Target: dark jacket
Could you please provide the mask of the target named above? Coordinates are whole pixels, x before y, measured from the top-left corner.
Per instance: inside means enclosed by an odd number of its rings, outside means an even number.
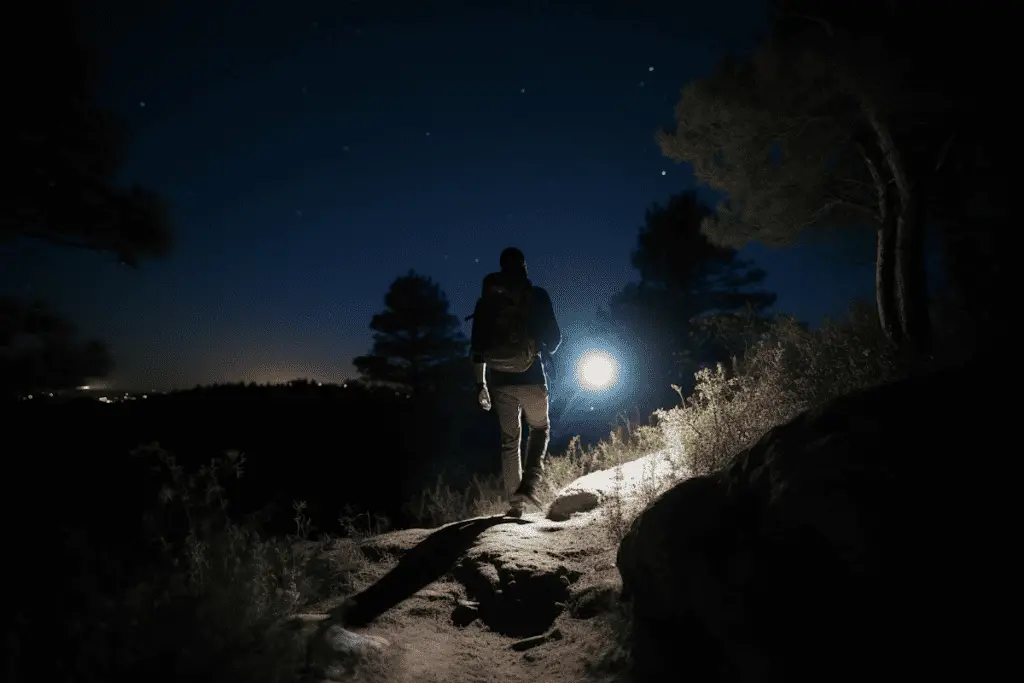
[[[530,332],[540,347],[537,359],[527,371],[520,373],[501,372],[487,369],[488,377],[487,381],[490,386],[539,384],[546,385],[546,374],[543,361],[543,354],[554,355],[561,343],[561,332],[555,317],[551,300],[545,289],[534,285],[527,279],[527,283],[532,289],[531,311],[529,322]],[[474,363],[485,362],[477,353],[477,329],[474,318],[471,334],[471,355]],[[495,279],[503,279],[517,277],[498,272],[487,275],[484,280],[484,289]]]

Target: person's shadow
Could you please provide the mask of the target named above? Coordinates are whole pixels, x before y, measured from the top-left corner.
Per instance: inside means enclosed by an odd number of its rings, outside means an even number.
[[[375,583],[359,593],[349,598],[341,605],[330,612],[330,621],[342,624],[345,628],[363,626],[439,578],[454,566],[482,532],[496,525],[506,523],[529,524],[529,520],[498,515],[487,517],[479,517],[452,523],[438,529],[406,553],[395,567]]]

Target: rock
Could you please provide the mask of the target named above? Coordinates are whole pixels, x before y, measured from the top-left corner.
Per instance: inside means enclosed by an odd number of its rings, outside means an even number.
[[[339,681],[341,676],[352,672],[359,663],[380,655],[390,646],[390,642],[383,637],[353,632],[335,624],[326,628],[315,636],[310,643],[308,658],[309,669],[328,679]]]
[[[556,493],[555,498],[548,507],[547,518],[554,521],[563,521],[568,519],[574,514],[589,511],[599,506],[608,496],[616,494],[619,488],[627,495],[638,487],[645,478],[663,479],[671,470],[671,464],[664,453],[658,452],[613,468],[590,473],[574,481]]]
[[[372,635],[355,633],[340,626],[335,625],[328,628],[322,637],[331,651],[338,655],[357,658],[379,652],[390,645],[389,641],[382,637]]]
[[[459,600],[451,615],[452,623],[456,626],[461,628],[469,625],[479,617],[479,604],[473,601]]]
[[[980,665],[994,661],[990,651],[999,634],[983,605],[998,603],[1000,587],[991,572],[1003,564],[992,556],[1007,546],[1000,524],[1013,516],[995,509],[1003,498],[987,485],[975,486],[964,466],[972,457],[984,462],[1006,449],[1010,419],[1005,403],[985,399],[976,369],[920,377],[836,399],[768,432],[717,475],[688,479],[667,491],[636,519],[617,552],[624,597],[631,598],[634,622],[632,649],[636,681],[660,680],[679,667],[680,647],[686,650],[688,676],[698,680],[750,681],[800,679],[852,680],[870,678],[880,671],[922,679],[960,671],[964,678],[978,679]]]
[[[611,610],[619,598],[620,592],[618,584],[611,581],[604,581],[584,587],[573,595],[570,605],[570,615],[577,619],[588,619]]]
[[[603,497],[601,492],[592,490],[571,489],[562,491],[557,494],[555,499],[548,507],[547,518],[554,521],[563,521],[568,519],[574,514],[591,510],[599,506]]]

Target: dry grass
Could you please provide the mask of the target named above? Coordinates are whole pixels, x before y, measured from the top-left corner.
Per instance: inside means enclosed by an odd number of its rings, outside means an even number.
[[[451,522],[478,516],[498,514],[505,511],[508,505],[504,501],[504,491],[500,476],[494,475],[483,477],[474,475],[469,486],[461,490],[446,483],[442,474],[433,487],[422,491],[405,505],[405,510],[419,526],[426,528],[435,528]]]
[[[633,461],[664,448],[664,432],[659,427],[650,425],[640,425],[624,419],[621,425],[609,433],[609,437],[588,448],[582,445],[578,436],[573,438],[564,454],[549,457],[546,467],[547,477],[553,488],[560,488],[591,472],[608,469],[624,463]]]
[[[159,558],[151,566],[116,569],[133,578],[113,592],[93,588],[85,607],[65,616],[81,624],[82,640],[73,661],[58,664],[78,681],[160,680],[257,681],[272,683],[292,681],[305,660],[305,642],[298,637],[288,619],[313,601],[351,591],[350,576],[359,569],[361,559],[353,553],[347,566],[334,567],[332,571],[311,571],[328,539],[312,540],[304,502],[294,503],[296,531],[283,537],[263,536],[253,525],[235,523],[229,516],[223,487],[229,480],[240,477],[245,458],[232,451],[193,472],[186,472],[167,451],[154,444],[134,450],[134,456],[149,459],[164,481],[153,509],[147,516],[153,523],[152,541],[160,546]],[[82,561],[87,561],[88,548],[81,548]]]
[[[632,471],[628,484],[625,475],[626,467],[620,465],[611,469],[612,487],[599,509],[598,522],[599,528],[613,545],[617,546],[628,531],[634,519],[666,490],[687,476],[681,468],[680,463],[672,460],[667,448],[646,458],[642,463],[635,463],[642,468]]]
[[[838,321],[827,320],[818,330],[810,330],[790,318],[779,318],[765,335],[729,364],[702,370],[696,374],[696,390],[675,409],[658,411],[657,416],[671,454],[694,475],[706,474],[720,469],[736,454],[749,446],[771,428],[788,421],[806,409],[834,397],[896,379],[905,371],[894,351],[883,337],[873,309],[863,304],[853,305],[845,317]]]
[[[610,468],[659,450],[663,447],[662,429],[647,425],[635,425],[625,421],[623,425],[610,433],[608,438],[589,448],[582,445],[578,436],[572,440],[565,453],[548,457],[544,467],[549,496],[566,485],[591,472]],[[468,488],[458,489],[446,483],[443,476],[439,477],[434,486],[421,492],[406,504],[406,511],[418,525],[429,529],[471,517],[500,514],[507,509],[501,477],[496,474],[487,476],[474,475]]]

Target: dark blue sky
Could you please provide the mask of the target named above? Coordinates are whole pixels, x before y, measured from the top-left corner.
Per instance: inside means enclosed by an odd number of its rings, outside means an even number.
[[[603,3],[598,11],[580,10],[588,3],[508,3],[509,10],[458,9],[498,3],[443,2],[410,15],[402,2],[162,2],[132,15],[116,14],[102,1],[89,17],[90,38],[101,52],[101,101],[128,120],[133,143],[124,177],[160,189],[172,202],[180,236],[172,256],[134,270],[119,266],[111,256],[19,243],[2,247],[12,264],[0,277],[4,291],[45,296],[80,325],[83,333],[109,341],[118,366],[108,384],[126,388],[165,388],[220,381],[277,381],[304,375],[332,382],[354,374],[350,360],[370,348],[369,322],[391,281],[411,268],[438,279],[460,317],[470,313],[482,275],[496,268],[499,249],[514,243],[526,252],[532,277],[547,288],[568,333],[635,275],[628,258],[647,207],[693,185],[688,167],[661,158],[652,131],[670,122],[679,89],[706,72],[723,52],[748,48],[762,24],[760,2],[733,0],[675,8],[673,16],[646,2]],[[836,249],[743,250],[769,272],[767,286],[780,294],[777,307],[811,321],[842,311],[853,296],[872,296],[871,235],[856,246],[857,264]]]

